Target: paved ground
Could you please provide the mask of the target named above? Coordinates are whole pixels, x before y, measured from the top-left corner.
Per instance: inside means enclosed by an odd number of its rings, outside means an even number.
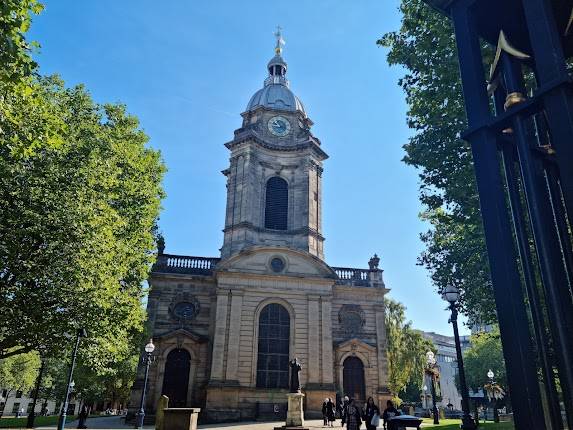
[[[277,422],[251,422],[253,423],[245,422],[243,423],[213,424],[199,426],[199,429],[209,429],[238,430],[273,430],[275,426],[279,426],[283,423]],[[126,426],[123,422],[123,417],[102,417],[100,418],[90,418],[87,422],[88,429],[115,430],[133,429],[133,426]],[[327,428],[322,426],[322,420],[312,420],[308,421],[305,421],[305,425],[310,428],[317,429]],[[66,428],[77,428],[77,421],[71,423],[67,423]],[[56,426],[49,427],[38,427],[37,430],[52,430],[56,428]],[[145,426],[145,429],[153,429],[153,426]],[[338,422],[336,428],[340,429],[340,422]]]
[[[207,425],[201,425],[198,429],[209,429],[213,430],[217,429],[226,430],[273,430],[275,426],[279,426],[283,423],[277,422],[244,422],[240,423],[215,424]],[[91,418],[87,420],[88,429],[115,430],[133,429],[133,426],[126,426],[123,422],[123,417],[103,417],[99,418]],[[329,429],[329,427],[323,427],[322,420],[306,420],[304,426],[314,429]],[[66,428],[75,429],[77,426],[77,421],[66,424]],[[37,430],[53,430],[57,426],[49,427],[38,427]],[[341,430],[340,421],[337,421],[334,428]],[[153,429],[153,426],[145,426],[144,429]]]

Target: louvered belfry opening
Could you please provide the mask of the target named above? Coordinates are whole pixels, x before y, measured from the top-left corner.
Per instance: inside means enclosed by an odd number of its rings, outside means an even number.
[[[280,230],[287,230],[288,210],[288,185],[286,181],[279,177],[273,177],[268,180],[266,187],[265,223],[265,228]]]

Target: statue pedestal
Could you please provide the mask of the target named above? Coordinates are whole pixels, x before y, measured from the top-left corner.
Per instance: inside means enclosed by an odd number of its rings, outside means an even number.
[[[286,425],[281,427],[275,427],[275,430],[308,430],[304,425],[303,399],[305,395],[299,392],[295,393],[287,393],[288,401],[288,407],[287,412]]]

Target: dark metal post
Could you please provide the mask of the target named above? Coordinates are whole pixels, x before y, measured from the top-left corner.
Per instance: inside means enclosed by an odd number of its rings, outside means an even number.
[[[452,10],[467,115],[470,131],[464,136],[471,144],[487,248],[492,281],[509,384],[513,392],[521,393],[513,399],[515,424],[517,428],[533,428],[541,430],[546,428],[544,417],[537,412],[541,401],[525,303],[519,271],[516,263],[512,231],[508,215],[497,151],[498,140],[494,132],[487,127],[491,119],[489,100],[486,89],[480,42],[475,23],[468,8],[461,4],[455,4]]]
[[[35,410],[36,406],[42,379],[45,367],[45,361],[44,357],[41,357],[41,364],[37,378],[36,383],[35,392],[34,392],[32,408],[28,416],[27,421],[27,425],[26,425],[28,429],[34,428],[35,414]]]
[[[80,329],[77,333],[76,342],[73,350],[72,359],[71,365],[68,377],[66,392],[62,409],[59,420],[57,430],[64,430],[66,420],[67,412],[69,401],[69,397],[71,388],[70,384],[71,384],[77,356],[77,352],[81,338],[87,336],[85,329]]]
[[[455,303],[450,303],[450,309],[452,313],[450,320],[453,327],[456,352],[462,400],[462,410],[463,412],[461,429],[466,430],[475,430],[476,426],[470,415],[470,410],[469,395],[466,382],[464,366],[457,322],[457,318],[458,312]]]
[[[433,422],[435,425],[439,424],[439,413],[436,402],[436,394],[434,378],[434,374],[429,372],[428,372],[431,378],[431,389],[433,408]]]
[[[142,429],[144,424],[144,418],[145,414],[144,407],[146,392],[148,376],[149,369],[151,362],[151,353],[146,353],[143,359],[144,360],[145,368],[144,382],[141,396],[140,407],[137,416],[136,429]]]

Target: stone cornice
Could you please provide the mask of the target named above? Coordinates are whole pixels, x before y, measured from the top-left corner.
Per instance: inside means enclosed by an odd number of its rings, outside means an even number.
[[[251,130],[247,130],[241,133],[240,133],[232,140],[226,143],[225,146],[230,150],[236,146],[246,142],[251,141],[264,148],[277,151],[290,152],[294,152],[303,151],[307,149],[311,149],[321,161],[327,159],[328,155],[320,147],[320,143],[318,139],[310,136],[303,142],[293,145],[277,145],[265,141],[258,136]]]

